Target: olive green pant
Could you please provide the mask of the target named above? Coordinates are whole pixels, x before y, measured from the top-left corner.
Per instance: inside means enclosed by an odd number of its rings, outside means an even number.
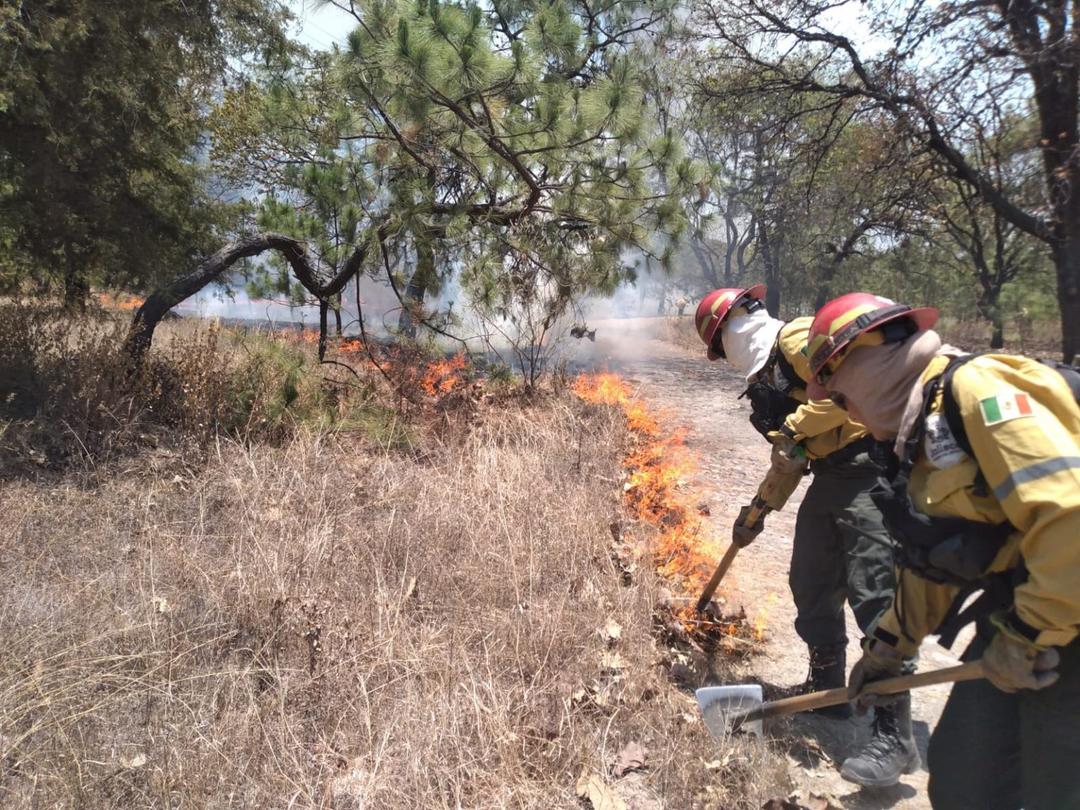
[[[789,582],[797,610],[795,631],[811,647],[845,644],[847,640],[843,607],[845,600],[850,604],[860,630],[865,636],[891,602],[895,587],[895,575],[892,540],[883,526],[880,512],[867,494],[876,482],[879,470],[864,453],[852,463],[835,466],[822,461],[814,464],[814,476],[797,515]]]
[[[933,808],[941,810],[1080,810],[1080,639],[1060,649],[1059,681],[1046,689],[1007,694],[983,679],[954,685],[929,745],[928,765],[930,773],[929,794]],[[964,661],[979,659],[989,642],[989,633],[983,628],[964,654]]]

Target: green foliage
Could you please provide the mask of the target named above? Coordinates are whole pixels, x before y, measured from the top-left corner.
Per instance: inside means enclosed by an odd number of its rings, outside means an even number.
[[[688,68],[679,85],[692,88],[679,106],[690,153],[706,167],[692,214],[688,248],[678,252],[674,267],[681,287],[701,292],[711,287],[767,282],[787,315],[812,313],[824,300],[854,289],[871,290],[903,301],[936,303],[960,320],[1007,321],[1024,311],[1036,317],[1052,305],[1052,268],[1034,240],[1003,221],[930,153],[911,144],[895,121],[853,102],[832,101],[823,93],[775,89],[769,72],[756,65],[732,66],[732,62],[705,51]],[[1029,198],[1039,195],[1039,170],[1033,162],[1033,120],[1015,116],[972,147],[1006,195]]]
[[[45,0],[38,3],[4,4],[0,19],[0,51],[7,55],[0,79],[0,240],[7,248],[0,259],[0,280],[10,285],[31,278],[40,285],[61,279],[70,290],[85,290],[90,282],[139,291],[182,270],[215,242],[234,219],[235,210],[218,202],[207,186],[200,139],[206,113],[229,62],[252,50],[283,51],[284,7],[276,0],[219,0],[210,4],[178,0],[138,3]]]
[[[258,225],[304,238],[320,260],[320,272],[336,275],[358,251],[366,251],[363,272],[385,273],[380,243],[386,247],[400,291],[417,303],[453,279],[462,285],[463,297],[491,316],[506,317],[523,307],[539,304],[547,319],[563,312],[576,295],[609,292],[633,273],[625,258],[635,250],[659,250],[685,228],[684,206],[673,200],[701,177],[704,168],[687,158],[677,135],[663,130],[644,91],[644,70],[672,9],[669,0],[624,3],[514,2],[481,6],[466,2],[364,0],[353,5],[359,23],[345,49],[293,70],[270,70],[260,83],[231,89],[214,119],[220,156],[229,158],[231,177],[275,190],[261,204]],[[287,268],[271,261],[258,274],[263,289],[283,288]],[[666,176],[666,194],[655,191]]]

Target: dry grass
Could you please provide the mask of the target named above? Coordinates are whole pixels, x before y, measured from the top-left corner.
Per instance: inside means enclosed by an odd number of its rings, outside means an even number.
[[[140,373],[134,376],[123,343],[129,319],[99,314],[80,318],[47,308],[1,304],[0,309],[0,477],[91,465],[161,443],[183,449],[186,456],[196,455],[221,434],[245,442],[281,442],[302,425],[362,427],[381,433],[389,413],[375,401],[374,384],[357,380],[340,367],[317,366],[312,347],[268,337],[265,333],[223,329],[213,323],[180,320],[163,323],[154,347]]]
[[[1006,322],[1004,333],[1004,351],[1015,352],[1038,357],[1059,357],[1061,348],[1061,322],[1044,320],[1029,322],[1018,317]],[[968,321],[958,321],[945,317],[937,328],[947,342],[971,351],[989,351],[991,328],[986,320]]]
[[[47,316],[26,317],[0,335],[3,368],[22,369],[0,428],[0,453],[64,451],[88,463],[60,463],[48,474],[9,463],[0,492],[0,568],[6,580],[0,598],[0,807],[543,808],[579,806],[575,787],[582,772],[598,774],[635,809],[758,807],[783,779],[775,757],[709,740],[688,691],[672,683],[672,669],[697,681],[722,665],[667,639],[654,572],[638,569],[631,577],[614,552],[611,524],[623,518],[617,472],[626,436],[621,417],[559,393],[523,398],[511,393],[477,395],[454,410],[404,411],[365,385],[328,385],[308,359],[268,340],[173,324],[156,350],[145,388],[113,388],[116,332],[90,324],[57,329]],[[649,751],[646,772],[615,780],[608,760],[631,741]]]
[[[686,316],[668,316],[662,319],[663,327],[658,336],[662,339],[698,354],[702,347],[701,339],[697,334],[695,329],[693,313],[689,312]]]
[[[204,470],[187,470],[177,458],[144,457],[137,470],[102,470],[49,485],[13,482],[0,491],[0,508],[10,529],[0,540],[0,566],[8,583],[0,598],[0,804],[6,807],[277,807],[424,808],[571,807],[581,770],[606,773],[605,760],[632,739],[648,748],[651,766],[636,790],[678,808],[759,806],[768,787],[738,754],[710,771],[704,763],[724,755],[708,739],[687,695],[672,687],[653,635],[656,582],[646,573],[625,587],[612,557],[608,525],[619,508],[612,483],[621,431],[607,415],[562,397],[538,405],[491,408],[460,441],[429,446],[421,458],[317,434],[300,435],[280,449],[223,444]],[[618,642],[606,640],[602,629],[610,618],[623,628]]]

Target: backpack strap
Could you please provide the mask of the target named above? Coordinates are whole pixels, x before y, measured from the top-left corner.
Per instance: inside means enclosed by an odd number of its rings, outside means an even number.
[[[807,384],[798,374],[792,365],[787,359],[780,348],[778,340],[774,350],[776,367],[782,377],[786,383],[786,392],[790,397],[790,392],[794,389],[805,389]]]
[[[969,457],[974,458],[973,450],[968,439],[959,407],[952,389],[953,376],[960,367],[985,353],[973,353],[952,359],[940,377],[943,402],[943,413],[950,431],[960,447]]]
[[[786,397],[798,401],[791,393],[793,389],[805,389],[807,384],[797,373],[794,368],[784,355],[780,347],[779,336],[773,346],[768,359],[756,375],[756,379],[762,381],[772,389]],[[772,383],[770,379],[774,369],[778,372],[776,384]],[[746,391],[739,397],[746,396]]]

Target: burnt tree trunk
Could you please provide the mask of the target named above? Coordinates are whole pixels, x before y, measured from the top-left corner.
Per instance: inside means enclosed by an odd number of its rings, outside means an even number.
[[[991,336],[989,345],[991,349],[1000,349],[1004,347],[1004,319],[1000,304],[1000,298],[1002,291],[1001,285],[987,285],[979,299],[977,305],[979,312],[991,325]]]
[[[65,248],[65,267],[63,299],[63,307],[70,311],[85,312],[89,298],[90,292],[89,285],[70,246]]]
[[[996,308],[992,320],[992,331],[990,345],[990,349],[1000,349],[1004,347],[1004,325],[1000,310]]]
[[[815,311],[821,309],[827,301],[834,297],[833,288],[833,282],[844,261],[855,253],[858,242],[874,225],[870,220],[862,220],[846,237],[844,241],[840,246],[830,245],[831,258],[824,264],[820,277],[820,283],[814,305]]]
[[[707,254],[707,250],[695,239],[690,239],[689,244],[690,248],[698,263],[701,268],[704,279],[711,287],[717,287],[721,286],[716,270],[715,264],[711,257]]]
[[[1062,325],[1062,353],[1065,362],[1072,363],[1080,350],[1080,223],[1073,223],[1071,229],[1075,232],[1068,235],[1054,246],[1053,254],[1056,268],[1057,287]]]
[[[774,318],[779,317],[779,310],[781,298],[780,285],[780,260],[779,253],[780,245],[772,241],[763,220],[759,225],[759,242],[764,268],[764,277],[767,287],[765,300],[767,312]]]
[[[1039,118],[1043,167],[1054,223],[1050,241],[1055,265],[1062,329],[1062,352],[1065,362],[1072,363],[1080,347],[1080,153],[1080,63],[1076,58],[1080,37],[1076,16],[1080,12],[1075,3],[1056,3],[1043,10],[1042,21],[1031,3],[997,3],[1018,53],[1024,61],[1035,91],[1034,99]]]

